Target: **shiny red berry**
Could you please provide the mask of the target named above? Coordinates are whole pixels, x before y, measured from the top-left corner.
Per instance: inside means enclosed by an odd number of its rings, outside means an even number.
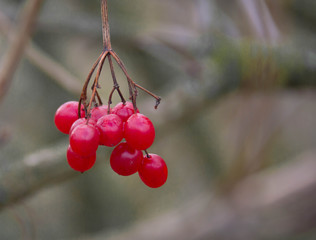
[[[100,133],[100,145],[103,145],[111,147],[115,146],[119,143],[120,143],[123,138],[123,133],[124,135],[123,128],[123,124],[121,118],[114,114],[109,114],[104,116],[99,119],[96,125]]]
[[[55,114],[55,119],[54,117],[55,124],[59,131],[60,131],[66,134],[69,134],[70,129],[72,125],[78,118],[78,105],[79,103],[75,101],[70,101],[61,105],[57,110]],[[81,113],[81,117],[85,116],[84,108],[82,105]]]
[[[137,172],[140,165],[143,159],[143,155],[142,152],[131,147],[125,142],[123,142],[116,146],[112,152],[110,159],[110,164],[112,169],[118,174],[124,176],[128,176],[133,174]]]
[[[108,114],[108,106],[106,105],[100,105],[102,106],[94,107],[91,111],[91,117],[90,119],[94,120],[96,122],[102,117]]]
[[[167,166],[165,162],[159,155],[153,154],[149,154],[149,158],[148,156],[144,156],[144,159],[138,171],[141,179],[146,185],[152,188],[157,188],[161,186],[166,182],[168,175],[168,171]]]
[[[94,164],[96,160],[96,153],[92,154],[91,156],[85,157],[82,156],[78,154],[73,151],[70,145],[69,144],[67,151],[67,161],[71,168],[82,173],[85,171],[89,170]]]
[[[112,113],[117,115],[121,118],[123,122],[126,122],[129,117],[134,113],[134,108],[132,103],[130,102],[125,102],[125,104],[124,104],[121,102],[120,102],[112,109]],[[139,111],[137,108],[137,113],[139,113]]]
[[[150,119],[142,114],[138,113],[137,113],[135,114],[134,114],[129,118],[125,124],[124,135],[124,137],[129,145],[136,149],[140,150],[144,150],[150,147],[152,144],[154,140],[155,136],[155,130],[153,125]]]
[[[99,131],[94,127],[88,124],[81,124],[74,129],[70,135],[70,145],[73,150],[73,151],[82,156],[89,156],[95,154],[99,144],[99,140],[100,136]]]
[[[87,123],[87,119],[83,118],[79,118],[81,119],[77,119],[72,125],[70,129],[69,134],[71,134],[74,129],[78,126],[82,124],[86,124]],[[88,124],[92,126],[95,126],[96,122],[94,120],[90,119],[89,118]]]

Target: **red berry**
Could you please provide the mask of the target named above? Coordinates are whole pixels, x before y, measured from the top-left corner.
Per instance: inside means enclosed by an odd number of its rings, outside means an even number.
[[[148,118],[142,114],[138,113],[134,114],[129,118],[125,124],[124,131],[124,136],[128,144],[134,148],[140,150],[144,150],[150,147],[152,144],[154,140],[155,136],[155,130],[153,125],[149,118]]]
[[[123,122],[126,122],[129,117],[134,113],[134,108],[132,103],[130,102],[125,102],[125,106],[122,102],[120,102],[112,109],[112,113],[117,115],[121,118]],[[137,108],[137,113],[139,113],[139,111]]]
[[[123,124],[121,118],[114,114],[109,114],[104,116],[99,119],[96,125],[100,133],[100,145],[104,145],[107,146],[112,147],[118,144],[123,138]]]
[[[69,134],[69,131],[72,125],[78,118],[78,105],[79,103],[75,101],[70,101],[61,105],[57,110],[55,114],[55,119],[54,117],[55,124],[59,131],[60,131],[66,134]],[[85,116],[84,108],[82,105],[81,112],[81,117]]]
[[[87,121],[87,119],[83,118],[79,118],[81,119],[77,119],[72,125],[69,131],[69,134],[71,134],[74,129],[78,126],[82,124],[85,124]],[[97,123],[93,120],[89,119],[89,120],[88,124],[92,126],[93,126]]]
[[[108,106],[106,105],[100,105],[102,106],[94,107],[91,111],[91,117],[90,119],[94,120],[96,122],[102,117],[108,114]]]
[[[70,145],[73,150],[73,151],[82,156],[89,156],[95,153],[98,147],[99,143],[99,134],[98,130],[94,127],[90,125],[85,124],[81,124],[74,129],[70,135]]]
[[[168,171],[167,166],[165,162],[159,155],[153,154],[149,154],[149,158],[148,156],[144,156],[144,159],[138,171],[141,179],[146,185],[152,188],[157,188],[161,186],[166,182],[168,175]]]
[[[94,164],[96,160],[96,153],[92,154],[91,156],[85,157],[82,156],[78,154],[73,151],[70,145],[69,144],[67,151],[67,159],[69,164],[71,168],[82,173],[85,171],[89,170]]]
[[[142,152],[131,147],[125,142],[123,142],[116,146],[112,152],[110,159],[110,164],[113,170],[118,174],[124,176],[128,176],[133,174],[137,172],[140,165],[143,159],[143,157]]]

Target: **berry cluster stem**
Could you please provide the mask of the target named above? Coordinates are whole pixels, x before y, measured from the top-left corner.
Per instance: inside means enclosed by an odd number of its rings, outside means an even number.
[[[153,93],[134,82],[129,75],[121,59],[112,48],[111,44],[110,35],[110,30],[108,18],[108,13],[107,0],[101,0],[101,12],[102,26],[103,46],[103,50],[102,52],[92,67],[88,75],[82,90],[79,102],[78,110],[78,114],[79,118],[81,117],[80,110],[81,103],[83,104],[86,112],[87,121],[89,120],[91,108],[94,102],[97,106],[96,99],[97,97],[99,104],[102,105],[102,101],[98,93],[97,89],[100,88],[99,81],[103,66],[106,58],[108,58],[109,65],[113,82],[113,87],[110,93],[108,101],[108,113],[110,113],[110,105],[112,102],[112,95],[116,90],[124,105],[126,101],[121,91],[120,92],[120,87],[117,81],[112,60],[112,56],[126,77],[129,89],[129,98],[132,101],[135,113],[137,112],[136,100],[138,93],[138,89],[140,89],[156,99],[155,110],[161,102],[161,98]],[[90,100],[87,105],[87,89],[90,82],[91,78],[97,67],[98,68],[92,87],[92,92]]]
[[[112,49],[111,45],[110,34],[110,30],[108,18],[108,13],[107,0],[101,0],[101,10],[102,26],[103,44],[104,50],[107,51]]]

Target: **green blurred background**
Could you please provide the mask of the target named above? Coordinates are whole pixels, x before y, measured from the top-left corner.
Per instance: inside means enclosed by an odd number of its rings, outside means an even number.
[[[316,2],[312,0],[240,0],[236,1],[222,0],[155,0],[108,0],[112,45],[123,61],[133,80],[162,97],[161,105],[155,110],[155,100],[141,91],[138,96],[139,110],[151,118],[156,128],[156,141],[148,151],[161,155],[169,167],[169,177],[167,183],[159,189],[150,189],[141,182],[137,174],[126,178],[116,175],[109,166],[110,148],[98,149],[97,163],[91,170],[83,174],[75,173],[67,164],[65,155],[68,137],[58,132],[54,125],[54,113],[63,102],[79,99],[81,86],[102,48],[100,0],[56,0],[43,2],[29,45],[16,70],[9,89],[0,104],[0,239],[149,239],[243,240],[270,239],[316,239],[316,72]],[[9,45],[8,34],[19,20],[20,14],[27,1],[15,0],[0,0],[0,55],[3,59]],[[105,102],[112,87],[109,68],[105,66],[100,81],[102,88],[100,92]],[[124,95],[128,96],[127,80],[116,66],[118,80]],[[65,79],[70,81],[69,87],[65,87]],[[45,62],[43,56],[54,62]]]

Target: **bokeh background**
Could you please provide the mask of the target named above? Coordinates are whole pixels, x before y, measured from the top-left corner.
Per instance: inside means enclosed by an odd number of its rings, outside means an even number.
[[[151,118],[156,128],[156,141],[148,151],[162,155],[170,169],[167,183],[159,189],[150,189],[143,184],[137,174],[124,178],[114,173],[109,165],[110,148],[99,148],[96,166],[84,174],[74,172],[67,164],[65,154],[69,138],[56,130],[53,119],[56,109],[64,102],[79,99],[81,86],[102,48],[100,0],[56,0],[43,1],[33,29],[30,41],[18,57],[19,62],[0,101],[0,239],[45,239],[166,240],[239,240],[252,239],[299,240],[316,239],[316,54],[316,1],[310,0],[216,0],[108,0],[112,45],[125,64],[133,80],[162,97],[158,110],[154,110],[155,100],[141,91],[137,101],[140,111]],[[33,0],[0,0],[0,51],[2,72],[8,51],[18,33],[25,9]],[[112,87],[109,68],[105,67],[100,81],[102,88],[100,92],[105,102]],[[126,97],[128,93],[124,76],[116,66],[117,78]]]

